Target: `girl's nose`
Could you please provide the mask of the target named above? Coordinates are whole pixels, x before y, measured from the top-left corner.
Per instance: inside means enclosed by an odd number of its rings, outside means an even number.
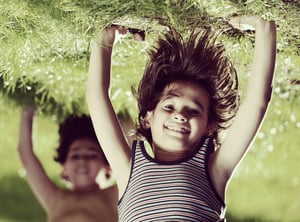
[[[183,123],[187,121],[187,118],[183,115],[179,113],[175,113],[173,117],[173,119],[177,122]]]
[[[89,158],[88,160],[88,157],[84,156],[80,156],[80,158],[78,158],[77,162],[80,164],[86,164],[84,163],[88,162]]]

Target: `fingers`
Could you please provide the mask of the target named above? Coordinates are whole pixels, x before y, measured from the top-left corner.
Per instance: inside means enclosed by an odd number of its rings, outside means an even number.
[[[262,19],[256,16],[252,15],[248,16],[249,15],[243,15],[241,16],[236,16],[232,17],[228,20],[229,24],[230,24],[235,28],[242,30],[255,30],[257,22],[261,20],[263,20]]]
[[[92,40],[96,43],[103,46],[108,47],[112,47],[115,41],[115,34],[117,29],[118,31],[119,27],[115,25],[111,25],[109,26],[108,26],[99,31],[93,38]]]
[[[109,27],[113,30],[114,34],[114,45],[117,42],[123,37],[127,34],[127,28],[123,26],[115,24],[113,24]]]
[[[276,29],[275,21],[269,21],[262,18],[258,16],[252,15],[241,15],[243,16],[238,16],[232,17],[228,20],[229,24],[230,24],[235,28],[242,30],[242,31],[249,30],[267,29],[267,28],[274,29],[274,26]]]
[[[128,31],[132,34],[134,39],[138,41],[144,41],[145,39],[145,31],[140,29],[130,28],[128,28]]]
[[[114,23],[101,30],[93,39],[93,41],[101,45],[112,46],[128,33],[132,34],[134,40],[140,41],[144,41],[145,39],[145,31],[140,29],[126,27],[119,24],[114,24]]]
[[[118,31],[118,33],[123,35],[127,34],[127,28],[123,26],[117,24],[113,24],[108,27],[106,28],[111,29],[114,31]]]
[[[124,35],[128,34],[128,31],[131,35],[132,33],[133,38],[138,41],[144,41],[145,39],[145,31],[140,29],[127,27],[117,24],[112,24],[111,27],[112,27],[116,30],[117,30],[119,34]]]

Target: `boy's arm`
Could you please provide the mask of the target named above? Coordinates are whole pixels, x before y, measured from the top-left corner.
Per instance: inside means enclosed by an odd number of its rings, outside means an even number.
[[[48,211],[51,199],[55,195],[53,195],[57,188],[54,184],[48,177],[46,173],[38,159],[34,153],[33,149],[32,138],[32,126],[34,115],[34,107],[27,107],[23,109],[21,116],[20,128],[18,149],[19,155],[22,162],[24,168],[25,168],[28,181],[29,184],[39,201],[46,211]]]
[[[115,32],[127,32],[116,26],[111,26],[113,27],[106,28],[101,32],[96,43],[93,39],[91,43],[91,53],[89,67],[89,71],[86,95],[88,107],[93,123],[95,131],[101,146],[109,162],[118,185],[119,190],[119,194],[121,196],[126,187],[130,171],[130,161],[131,151],[120,125],[110,100],[109,96],[109,92],[111,69],[111,59],[114,40],[115,42]]]
[[[210,160],[211,162],[211,169],[210,169],[213,182],[221,194],[223,192],[228,181],[234,170],[242,159],[255,136],[262,122],[268,107],[270,101],[272,90],[272,82],[274,71],[276,52],[276,27],[274,21],[266,21],[254,16],[243,16],[241,17],[233,18],[230,23],[236,26],[244,25],[251,26],[256,29],[255,38],[254,60],[245,99],[236,116],[220,149],[215,152]]]

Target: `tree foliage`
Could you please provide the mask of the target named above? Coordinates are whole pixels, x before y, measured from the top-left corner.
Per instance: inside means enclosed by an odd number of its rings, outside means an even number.
[[[210,1],[202,0],[155,0],[151,1],[143,0],[87,0],[83,1],[75,0],[0,0],[0,86],[3,97],[16,101],[18,104],[35,103],[44,114],[58,114],[62,117],[70,113],[86,112],[84,91],[86,84],[89,55],[89,42],[98,30],[112,23],[117,23],[130,27],[146,30],[146,42],[136,42],[129,38],[119,44],[114,54],[112,88],[112,96],[114,104],[119,112],[132,115],[135,111],[134,100],[130,91],[130,86],[137,83],[143,71],[144,64],[147,59],[145,52],[157,35],[167,26],[173,26],[185,33],[196,28],[210,28],[222,34],[222,40],[228,49],[228,53],[236,65],[242,79],[245,78],[244,72],[248,72],[248,65],[251,61],[251,51],[253,47],[253,33],[242,33],[230,27],[226,21],[231,15],[250,14],[255,14],[267,19],[276,21],[278,31],[277,38],[277,72],[275,93],[283,97],[288,92],[289,98],[299,102],[299,69],[300,63],[299,16],[300,2],[291,0],[214,0]]]

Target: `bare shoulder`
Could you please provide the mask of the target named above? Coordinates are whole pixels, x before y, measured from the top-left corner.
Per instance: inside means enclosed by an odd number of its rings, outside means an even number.
[[[55,200],[56,204],[52,207],[49,213],[50,221],[62,221],[79,222],[83,221],[88,222],[94,222],[99,221],[99,216],[101,217],[101,221],[118,221],[117,204],[117,198],[113,195],[117,190],[116,186],[107,189],[101,190],[97,190],[89,192],[77,192],[65,190],[60,190],[57,194]]]

